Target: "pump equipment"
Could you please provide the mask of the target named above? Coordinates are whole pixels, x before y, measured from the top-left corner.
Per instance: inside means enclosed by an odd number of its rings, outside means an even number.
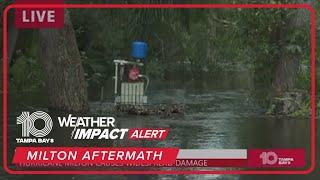
[[[147,97],[145,93],[148,87],[149,82],[149,78],[145,75],[141,74],[144,66],[145,66],[148,47],[146,43],[140,41],[136,41],[132,43],[132,48],[131,55],[133,59],[131,60],[114,60],[115,67],[114,82],[114,89],[115,101],[114,101],[116,105],[142,105],[147,104]]]

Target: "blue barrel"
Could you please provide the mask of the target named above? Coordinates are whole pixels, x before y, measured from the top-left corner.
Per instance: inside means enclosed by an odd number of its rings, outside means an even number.
[[[147,55],[148,47],[146,43],[144,43],[146,42],[136,41],[132,43],[132,50],[131,54],[133,58],[140,59],[145,59]]]

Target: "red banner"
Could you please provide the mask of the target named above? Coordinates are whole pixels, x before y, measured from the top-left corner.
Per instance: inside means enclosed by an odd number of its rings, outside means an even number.
[[[63,28],[64,24],[64,9],[60,8],[24,8],[19,8],[15,10],[15,24],[17,28]],[[18,4],[63,4],[65,0],[16,0],[15,3]]]
[[[305,161],[305,150],[303,149],[254,149],[252,150],[248,150],[248,166],[251,167],[304,167],[306,162]]]
[[[14,164],[23,163],[62,163],[66,162],[71,163],[101,163],[124,164],[174,164],[178,153],[178,148],[98,148],[76,147],[17,147],[14,155],[13,162]]]
[[[247,159],[177,159],[175,165],[173,166],[178,167],[247,167]]]

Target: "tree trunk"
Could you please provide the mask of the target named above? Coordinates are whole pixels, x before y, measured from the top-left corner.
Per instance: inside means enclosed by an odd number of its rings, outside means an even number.
[[[73,112],[84,112],[88,110],[87,95],[86,85],[83,68],[81,63],[81,59],[76,40],[75,34],[68,11],[65,9],[65,20],[63,29],[43,29],[39,30],[40,50],[40,60],[47,78],[47,85],[49,98],[52,109]]]
[[[16,44],[18,37],[19,33],[19,29],[15,28],[14,11],[10,11],[8,14],[8,39],[7,58],[8,60],[6,61],[10,63],[13,56],[16,45]]]
[[[286,35],[290,29],[296,29],[305,26],[307,27],[309,21],[308,20],[308,11],[304,9],[294,10],[298,11],[287,20],[287,25],[283,27],[285,27],[285,29],[281,29],[279,40],[280,44],[280,60],[279,58],[278,63],[276,66],[276,74],[274,84],[275,89],[278,94],[282,94],[284,92],[292,90],[295,86],[295,83],[299,67],[299,62],[301,59],[301,53],[295,53],[287,49],[288,44],[284,43],[287,39]]]
[[[213,17],[215,17],[215,11],[214,11],[211,9],[209,9],[208,14],[208,22],[209,26],[207,30],[208,37],[207,46],[207,50],[206,54],[207,62],[212,63],[216,62],[215,61],[214,56],[214,50],[212,46],[212,42],[215,40],[216,36],[216,31],[217,25]]]

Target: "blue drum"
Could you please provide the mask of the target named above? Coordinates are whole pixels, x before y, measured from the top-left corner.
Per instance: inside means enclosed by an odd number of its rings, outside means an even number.
[[[147,43],[139,41],[136,41],[132,43],[132,50],[131,54],[133,58],[138,59],[145,59],[147,55],[148,47]]]

